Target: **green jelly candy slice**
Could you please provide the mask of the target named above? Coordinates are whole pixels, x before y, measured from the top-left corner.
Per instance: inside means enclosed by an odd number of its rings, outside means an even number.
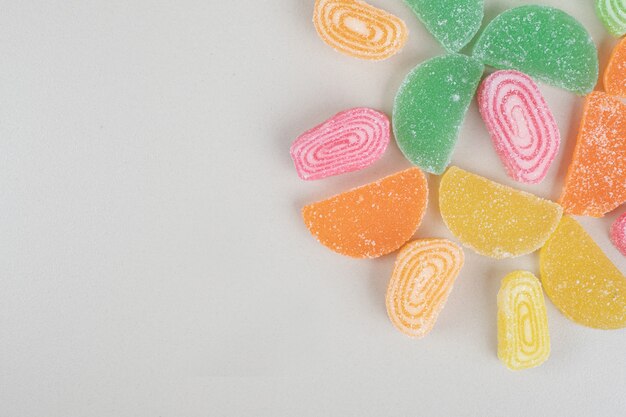
[[[626,0],[596,0],[596,11],[598,16],[608,31],[613,35],[619,37],[626,34]]]
[[[449,164],[462,122],[476,90],[484,69],[483,65],[478,60],[462,55],[452,54],[434,58],[417,66],[407,75],[396,96],[393,111],[393,126],[395,137],[399,147],[409,161],[430,173],[441,174]]]
[[[429,31],[449,52],[457,52],[469,42],[479,30],[483,18],[484,0],[405,0],[409,7],[413,10]]]
[[[516,69],[544,82],[566,89],[580,95],[584,95],[594,90],[598,77],[598,57],[596,48],[589,34],[581,24],[565,12],[554,8],[542,6],[523,6],[506,11],[494,19],[484,30],[474,47],[473,56],[485,64],[500,69]]]

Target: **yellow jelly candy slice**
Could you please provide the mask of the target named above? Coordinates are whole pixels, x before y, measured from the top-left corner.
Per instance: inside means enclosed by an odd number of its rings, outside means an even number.
[[[525,271],[516,271],[507,275],[502,281],[498,296],[498,357],[510,370],[520,370],[539,366],[548,359],[550,352],[550,341],[545,303],[540,281],[532,273]]]
[[[445,223],[452,233],[466,246],[483,255],[498,259],[521,256],[533,252],[541,247],[556,228],[562,216],[562,208],[557,204],[494,182],[456,167],[450,167],[441,180],[439,197],[441,214]]]
[[[393,273],[387,290],[386,303],[388,315],[394,326],[403,333],[412,338],[421,338],[428,334],[432,329],[440,312],[444,306],[454,282],[464,263],[464,254],[461,248],[455,244],[445,239],[421,239],[406,244],[398,255]]]
[[[540,252],[540,263],[541,279],[547,295],[562,313],[570,319],[584,326],[601,329],[614,329],[626,327],[626,278],[606,256],[600,248],[578,223],[570,217],[564,216],[554,233]]]

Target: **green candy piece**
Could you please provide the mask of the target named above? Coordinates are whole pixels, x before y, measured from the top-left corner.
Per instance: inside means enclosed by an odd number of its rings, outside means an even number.
[[[508,10],[497,17],[486,27],[474,47],[473,56],[485,64],[500,69],[516,69],[544,82],[566,89],[580,95],[585,95],[593,90],[597,82],[599,70],[597,50],[589,34],[581,24],[565,12],[551,7],[533,5],[520,7]]]
[[[619,37],[626,34],[626,0],[596,0],[596,11],[598,16],[608,31],[614,36]]]
[[[444,47],[448,52],[456,52],[469,43],[469,42],[479,30],[484,14],[484,0],[404,0],[424,24],[429,31]]]
[[[484,68],[480,62],[470,57],[457,54],[452,54],[434,58],[417,66],[408,74],[396,95],[393,112],[393,129],[398,146],[409,161],[430,173],[441,174],[449,164],[462,122],[480,81]]]

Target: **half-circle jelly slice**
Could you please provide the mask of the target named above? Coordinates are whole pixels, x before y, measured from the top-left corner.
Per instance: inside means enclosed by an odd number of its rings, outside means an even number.
[[[606,256],[602,250],[576,221],[568,216],[564,216],[555,232],[540,251],[540,272],[544,290],[551,300],[564,315],[575,322],[588,327],[603,329],[614,329],[626,327],[626,278]]]
[[[452,54],[434,58],[417,66],[407,75],[396,96],[394,104],[392,123],[397,144],[407,159],[427,172],[441,174],[449,164],[465,116],[480,81],[484,68],[481,63],[469,57],[457,54]]]
[[[597,50],[590,35],[582,25],[570,15],[558,9],[545,6],[529,5],[515,8],[506,11],[494,19],[484,30],[478,39],[473,50],[474,57],[487,65],[500,69],[516,69],[536,79],[568,90],[580,95],[585,95],[593,90],[597,82],[599,71]]]
[[[559,201],[567,214],[601,217],[626,202],[626,106],[617,98],[601,92],[594,92],[586,97],[581,125],[575,146],[573,159],[568,169],[563,191]]]
[[[461,243],[480,254],[498,259],[521,256],[535,251],[541,247],[556,228],[562,215],[562,208],[557,204],[538,197],[494,182],[456,167],[451,167],[441,179],[439,197],[440,209],[444,222]]]
[[[626,97],[626,36],[614,48],[604,74],[604,85],[605,91],[609,94],[621,97]]]
[[[404,0],[424,24],[429,31],[444,47],[448,52],[457,52],[465,46],[474,36],[478,31],[482,22],[484,11],[484,0]]]
[[[302,211],[304,221],[310,232],[319,242],[337,253],[356,258],[375,258],[392,252],[398,249],[411,238],[419,226],[427,206],[428,190],[426,178],[422,171],[417,168],[412,168],[389,176],[375,182],[354,189],[322,201],[305,206]]]

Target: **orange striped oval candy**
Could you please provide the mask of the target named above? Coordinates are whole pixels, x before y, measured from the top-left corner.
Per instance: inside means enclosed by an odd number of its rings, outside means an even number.
[[[445,239],[421,239],[406,244],[398,255],[390,283],[387,291],[386,302],[388,315],[395,327],[407,336],[414,338],[421,338],[427,335],[432,329],[440,312],[443,308],[456,278],[459,273],[464,262],[464,253],[459,246]]]
[[[408,31],[405,24],[402,20],[391,14],[359,0],[316,0],[313,19],[316,30],[323,41],[336,50],[347,55],[362,59],[373,60],[383,60],[399,52],[405,44],[408,35]]]

